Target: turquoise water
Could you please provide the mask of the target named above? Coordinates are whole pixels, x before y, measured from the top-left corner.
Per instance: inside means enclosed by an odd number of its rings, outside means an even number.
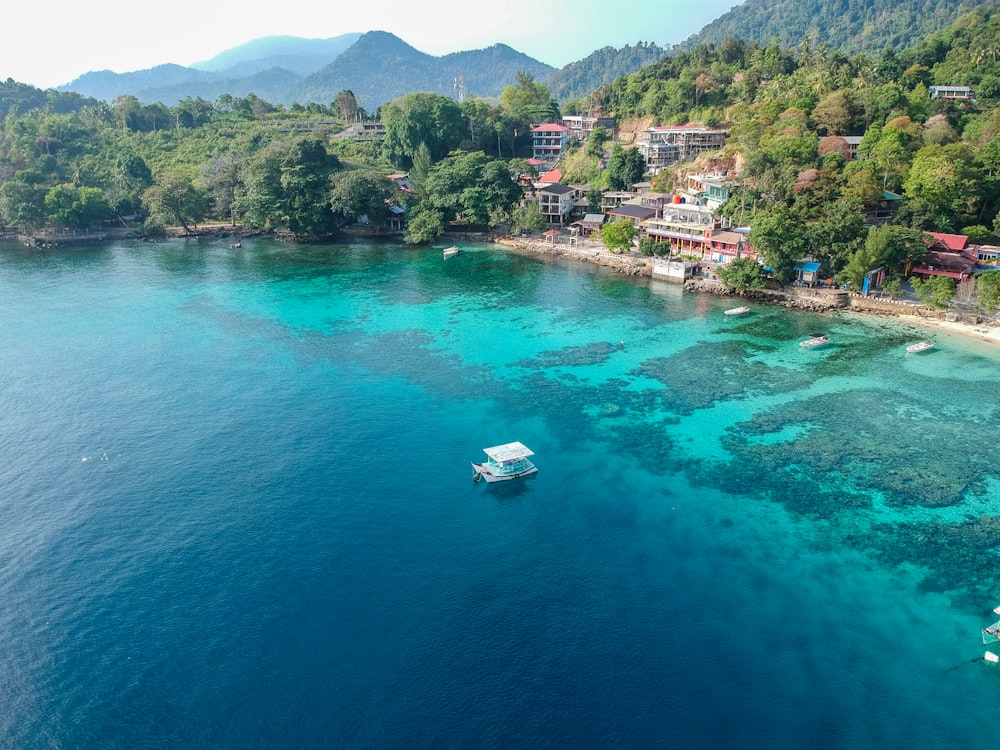
[[[763,306],[735,321],[721,314],[732,303],[582,265],[470,245],[445,262],[437,250],[365,243],[293,246],[257,239],[237,249],[203,240],[39,252],[10,245],[0,248],[2,359],[0,513],[0,747],[699,747],[976,748],[994,745],[1000,670],[984,663],[979,631],[1000,599],[996,572],[1000,539],[997,408],[1000,353],[973,340],[850,315],[820,316]],[[537,477],[496,489],[471,482],[470,461],[482,459],[482,447],[520,439],[536,451]],[[830,333],[833,346],[805,352],[796,343],[815,330]],[[930,337],[936,349],[906,356],[905,345]]]

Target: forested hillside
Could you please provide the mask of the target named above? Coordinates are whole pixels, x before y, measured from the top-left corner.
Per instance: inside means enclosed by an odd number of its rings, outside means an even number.
[[[132,216],[147,233],[160,223],[185,224],[210,216],[264,229],[286,229],[301,235],[320,235],[362,215],[378,224],[392,202],[406,202],[407,238],[415,242],[435,239],[449,222],[537,228],[540,218],[536,203],[518,207],[521,175],[533,175],[528,162],[531,124],[553,120],[561,115],[549,88],[522,71],[496,101],[423,92],[399,97],[380,108],[385,137],[361,142],[332,138],[358,114],[360,104],[352,91],[338,90],[331,105],[281,107],[256,96],[185,99],[173,108],[122,96],[110,105],[51,92],[38,92],[11,82],[0,86],[0,101],[9,111],[0,123],[0,225],[27,233],[46,227],[81,229]],[[872,268],[900,268],[923,247],[921,231],[961,232],[977,243],[998,243],[1000,194],[1000,13],[988,3],[907,50],[847,56],[821,44],[761,45],[732,38],[674,54],[634,74],[616,79],[566,107],[583,112],[599,106],[619,119],[642,118],[654,124],[698,123],[727,129],[727,147],[713,157],[735,174],[734,195],[721,212],[751,229],[750,240],[778,280],[787,280],[796,261],[809,253],[846,283],[856,285]],[[597,130],[587,144],[572,143],[560,165],[565,181],[590,186],[590,195],[630,186],[643,172],[636,151]],[[869,228],[864,217],[891,193],[900,207],[887,224]],[[969,86],[976,97],[960,100],[932,97],[933,85]],[[655,175],[656,187],[668,191],[691,164]],[[413,191],[402,197],[384,175],[403,169]],[[855,159],[843,136],[859,137]]]
[[[678,47],[689,50],[704,43],[719,44],[728,36],[765,46],[776,39],[782,44],[795,47],[804,39],[848,54],[862,52],[876,54],[888,48],[899,51],[914,44],[927,35],[945,28],[960,16],[981,4],[978,0],[839,0],[832,2],[825,0],[745,0]]]
[[[558,102],[568,102],[582,98],[601,85],[609,83],[621,76],[635,72],[658,61],[666,55],[666,51],[652,42],[638,42],[635,46],[629,45],[619,49],[608,46],[594,52],[582,60],[571,63],[551,74],[544,82]]]

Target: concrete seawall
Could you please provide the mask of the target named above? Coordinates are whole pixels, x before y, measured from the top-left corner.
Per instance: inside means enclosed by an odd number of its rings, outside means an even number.
[[[579,260],[610,268],[627,275],[638,276],[651,276],[652,266],[649,261],[627,254],[618,254],[607,251],[600,245],[584,242],[577,246],[572,246],[562,243],[555,244],[535,239],[503,237],[495,239],[496,243],[513,250],[564,258]]]

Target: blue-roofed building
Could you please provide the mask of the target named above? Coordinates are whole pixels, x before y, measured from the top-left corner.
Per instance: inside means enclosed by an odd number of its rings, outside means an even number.
[[[821,264],[817,262],[801,261],[794,266],[797,283],[805,285],[812,286],[819,281],[818,275]]]

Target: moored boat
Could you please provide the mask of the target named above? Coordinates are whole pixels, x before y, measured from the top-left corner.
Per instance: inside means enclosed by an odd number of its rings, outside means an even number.
[[[983,627],[982,634],[983,644],[988,645],[1000,642],[1000,621],[999,621],[984,628]]]
[[[514,442],[483,449],[487,456],[487,461],[480,463],[472,462],[473,480],[477,482],[483,479],[489,483],[512,480],[530,475],[537,472],[537,467],[527,458],[535,454],[521,442]]]
[[[451,257],[459,253],[457,246],[452,246],[443,250],[443,257],[446,258]]]
[[[748,306],[742,306],[734,308],[725,310],[724,314],[728,316],[741,316],[749,313],[751,308]]]
[[[799,343],[799,346],[808,349],[821,347],[829,344],[829,338],[824,334],[809,334],[812,337]]]
[[[928,342],[922,341],[917,343],[910,345],[905,348],[908,353],[918,353],[926,351],[933,348],[933,344]]]

